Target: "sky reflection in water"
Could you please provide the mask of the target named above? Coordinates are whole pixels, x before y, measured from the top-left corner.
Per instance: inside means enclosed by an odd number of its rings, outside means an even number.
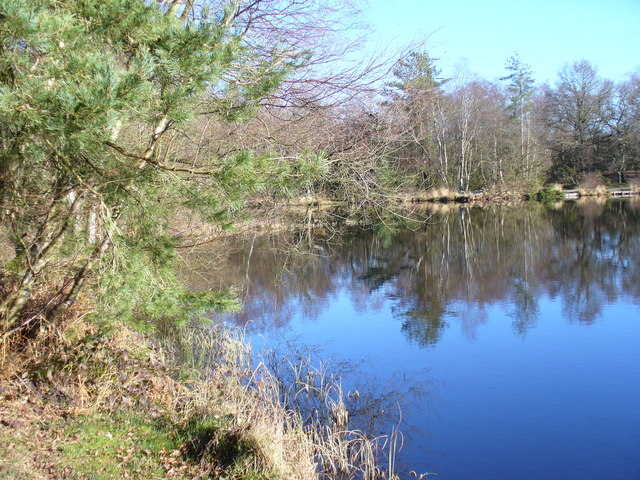
[[[284,237],[264,235],[224,246],[230,251],[222,270],[203,271],[194,286],[219,286],[217,279],[243,286],[245,311],[233,320],[246,327],[255,348],[270,348],[285,338],[297,338],[297,342],[322,346],[324,355],[362,363],[361,369],[380,383],[416,393],[401,400],[407,444],[399,456],[404,468],[438,473],[438,478],[452,480],[478,478],[521,479],[640,479],[640,208],[628,202],[594,202],[569,203],[552,210],[530,205],[485,209],[460,207],[431,217],[426,226],[417,230],[352,232],[339,238],[319,235],[311,239],[299,236],[296,255],[283,246]],[[357,386],[359,378],[349,378],[346,386]]]

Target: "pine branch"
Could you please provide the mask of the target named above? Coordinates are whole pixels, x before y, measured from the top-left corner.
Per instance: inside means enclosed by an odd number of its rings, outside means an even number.
[[[155,167],[165,171],[185,173],[196,175],[210,175],[219,173],[220,169],[219,168],[206,170],[189,168],[185,167],[171,166],[161,163],[152,158],[148,158],[144,155],[135,154],[127,151],[121,147],[111,142],[105,142],[106,145],[115,150],[122,155],[131,158],[144,161]]]

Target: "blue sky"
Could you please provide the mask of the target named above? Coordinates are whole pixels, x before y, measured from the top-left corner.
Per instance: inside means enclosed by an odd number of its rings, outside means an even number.
[[[532,67],[537,83],[554,82],[564,63],[585,59],[596,66],[601,76],[614,80],[623,80],[626,74],[640,70],[640,0],[533,0],[527,1],[487,0],[368,0],[368,6],[364,7],[365,18],[375,31],[369,38],[370,48],[397,48],[409,42],[427,39],[427,49],[433,57],[438,58],[444,76],[451,76],[464,62],[469,70],[489,80],[494,80],[505,74],[504,65],[508,57],[517,51],[523,61]]]

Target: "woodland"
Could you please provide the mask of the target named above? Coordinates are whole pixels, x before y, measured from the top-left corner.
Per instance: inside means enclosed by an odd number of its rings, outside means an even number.
[[[400,195],[419,196],[433,191],[438,198],[478,191],[492,197],[533,195],[549,183],[590,188],[616,184],[632,190],[640,189],[635,173],[640,169],[640,72],[620,81],[605,80],[586,59],[566,63],[552,84],[537,84],[531,67],[516,54],[505,60],[504,78],[491,82],[466,71],[446,79],[425,45],[413,45],[400,52],[384,52],[350,62],[367,31],[357,24],[359,3],[322,0],[3,0],[0,4],[0,326],[5,377],[46,380],[48,374],[34,373],[33,365],[53,364],[50,356],[39,364],[33,352],[68,344],[58,336],[81,317],[93,335],[111,335],[124,325],[137,335],[154,335],[171,325],[180,326],[209,311],[240,308],[232,291],[190,291],[177,273],[180,246],[193,241],[184,225],[194,221],[226,232],[253,207],[284,209],[296,198],[348,204],[353,215],[389,209]]]

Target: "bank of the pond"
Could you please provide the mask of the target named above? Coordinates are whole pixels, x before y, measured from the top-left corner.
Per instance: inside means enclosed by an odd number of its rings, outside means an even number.
[[[310,479],[335,478],[340,474],[365,475],[369,478],[394,478],[380,463],[379,440],[348,430],[348,424],[327,419],[324,423],[305,424],[296,410],[284,408],[277,394],[280,385],[269,371],[253,369],[247,344],[232,331],[223,327],[199,326],[167,329],[156,335],[140,334],[125,324],[102,328],[80,316],[74,316],[63,324],[43,326],[29,339],[23,338],[19,345],[4,343],[0,387],[0,477],[7,479],[194,479],[199,478],[260,479]],[[344,405],[337,401],[333,418],[340,418]]]
[[[433,204],[444,203],[464,203],[484,205],[512,203],[536,200],[540,201],[552,196],[559,200],[589,197],[601,197],[608,198],[631,197],[640,195],[640,190],[628,186],[598,187],[591,188],[579,187],[570,188],[557,185],[542,187],[534,192],[500,191],[485,191],[481,190],[470,192],[457,192],[447,189],[436,189],[424,192],[417,192],[400,194],[393,197],[396,203],[407,205],[419,203],[429,203]]]
[[[531,191],[483,191],[464,192],[441,188],[419,191],[404,191],[362,200],[358,202],[341,201],[320,195],[308,195],[275,202],[262,199],[254,199],[248,202],[246,218],[237,219],[232,228],[224,228],[218,225],[212,226],[192,216],[176,215],[171,235],[182,238],[181,248],[189,248],[231,236],[264,232],[272,233],[295,230],[319,224],[335,227],[342,225],[368,225],[382,222],[381,215],[399,218],[409,218],[415,213],[430,209],[436,211],[462,204],[484,207],[533,202],[554,203],[559,201],[595,198],[601,199],[614,198],[639,198],[640,191],[637,187],[624,184],[608,187],[570,187],[554,184]]]

